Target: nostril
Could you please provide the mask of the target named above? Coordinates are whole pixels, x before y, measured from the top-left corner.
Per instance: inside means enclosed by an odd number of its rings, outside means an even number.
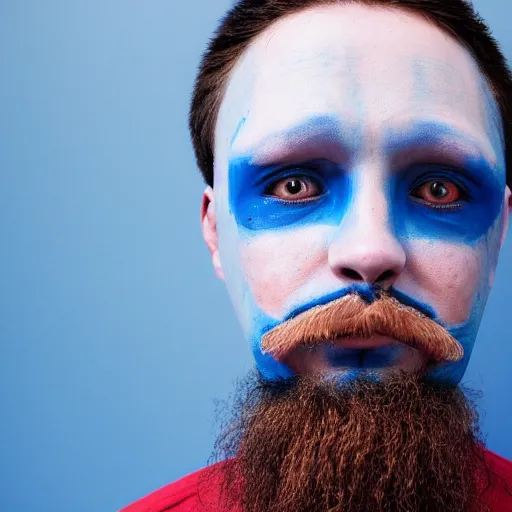
[[[395,272],[391,270],[387,270],[380,274],[379,276],[376,280],[376,283],[388,281],[389,280],[395,276]]]
[[[356,271],[350,268],[344,268],[341,270],[341,274],[345,277],[351,280],[358,281],[364,281],[364,278]]]
[[[396,274],[393,270],[387,270],[378,275],[377,279],[372,279],[371,276],[366,276],[349,267],[345,267],[341,269],[341,274],[343,277],[352,281],[361,282],[367,282],[375,284],[382,284],[388,282],[394,278]]]

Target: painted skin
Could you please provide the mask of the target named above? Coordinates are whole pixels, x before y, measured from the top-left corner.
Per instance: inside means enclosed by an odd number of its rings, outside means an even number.
[[[218,117],[215,135],[214,188],[204,191],[202,210],[203,231],[217,274],[224,279],[261,374],[269,380],[299,373],[334,373],[341,379],[366,371],[381,377],[393,369],[424,370],[426,356],[391,339],[344,340],[343,345],[326,344],[314,349],[297,350],[285,361],[276,361],[261,351],[261,335],[294,314],[355,290],[371,301],[382,288],[441,323],[464,347],[464,359],[428,370],[432,379],[455,384],[462,378],[473,347],[508,224],[511,191],[506,187],[502,126],[494,99],[472,56],[459,43],[421,17],[395,9],[348,5],[315,7],[280,20],[254,40],[233,69]]]

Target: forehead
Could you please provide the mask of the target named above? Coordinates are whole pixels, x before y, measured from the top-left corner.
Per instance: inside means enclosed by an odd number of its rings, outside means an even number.
[[[470,53],[454,39],[421,16],[393,8],[381,8],[351,4],[319,7],[302,11],[279,20],[253,41],[233,70],[220,108],[215,134],[215,150],[216,170],[233,155],[246,154],[272,136],[301,125],[305,120],[327,116],[335,118],[355,136],[378,144],[388,133],[419,122],[432,121],[444,123],[479,141],[482,150],[494,161],[497,157],[501,129],[495,103],[487,85]]]

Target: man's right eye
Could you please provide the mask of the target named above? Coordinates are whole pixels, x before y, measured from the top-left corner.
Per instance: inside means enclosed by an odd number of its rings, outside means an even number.
[[[323,194],[323,189],[321,184],[316,180],[312,178],[304,176],[290,176],[279,180],[269,185],[265,191],[265,195],[275,197],[284,201],[297,202],[304,202],[316,199]]]

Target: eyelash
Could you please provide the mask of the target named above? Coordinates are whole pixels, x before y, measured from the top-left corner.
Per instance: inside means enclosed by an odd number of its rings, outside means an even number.
[[[416,181],[409,191],[409,197],[415,202],[434,210],[454,211],[463,208],[463,203],[471,201],[472,198],[466,186],[455,179],[433,174],[429,176],[427,172]],[[287,169],[279,169],[272,173],[267,179],[271,178],[265,187],[263,194],[267,196],[272,196],[272,192],[282,180],[293,178],[300,179],[312,180],[321,192],[316,197],[297,200],[286,200],[285,202],[289,204],[296,204],[312,202],[316,201],[326,193],[326,185],[323,179],[318,177],[319,171],[316,169],[300,167],[294,167]],[[412,192],[416,190],[425,184],[434,181],[439,181],[453,183],[460,191],[461,196],[455,203],[441,204],[432,203],[412,196]],[[310,172],[305,174],[304,170]],[[317,176],[310,175],[315,173]]]
[[[426,201],[422,201],[421,199],[411,196],[412,200],[415,202],[428,207],[434,210],[458,210],[462,208],[463,204],[459,202],[445,205],[443,204],[439,204],[431,203]]]
[[[428,176],[415,182],[414,186],[409,190],[409,197],[414,201],[435,210],[459,210],[464,207],[463,203],[471,201],[471,196],[466,186],[465,186],[457,180],[440,176],[431,175],[433,176]],[[452,183],[459,189],[461,197],[455,203],[441,204],[432,203],[412,196],[413,192],[427,183],[436,181]]]
[[[302,169],[293,168],[283,174],[280,174],[276,177],[271,180],[265,187],[263,193],[265,195],[272,196],[271,191],[276,188],[279,183],[284,180],[294,178],[300,180],[309,180],[313,182],[317,186],[320,191],[318,198],[325,194],[326,186],[324,182],[321,178],[313,176],[309,174],[304,173]],[[306,202],[314,200],[314,199],[309,199],[294,201],[286,201],[291,203],[294,202],[300,203],[301,202]],[[307,169],[313,173],[317,172],[311,169]],[[292,172],[297,171],[299,172]]]

